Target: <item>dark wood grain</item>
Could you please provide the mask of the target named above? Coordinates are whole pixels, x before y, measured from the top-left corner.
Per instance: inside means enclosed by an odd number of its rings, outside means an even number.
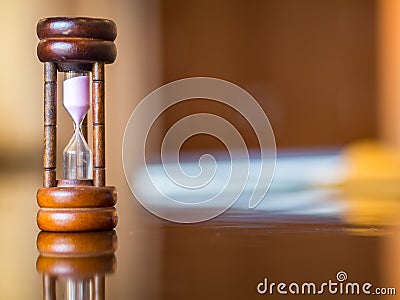
[[[50,169],[46,169],[46,167],[43,171],[43,186],[46,187],[53,187],[57,181],[56,178],[56,169],[52,168]]]
[[[114,41],[117,35],[117,29],[116,25],[112,20],[95,18],[81,17],[53,17],[51,18],[45,18],[38,21],[37,28],[37,34],[40,39],[55,37],[67,37],[72,36],[76,37],[97,39],[110,41]]]
[[[105,181],[106,177],[105,172],[105,100],[104,69],[104,63],[96,62],[93,64],[92,75],[93,77],[92,94],[93,128],[93,180],[95,186],[105,186],[106,182]]]
[[[43,166],[44,170],[43,175],[43,187],[56,187],[56,145],[57,107],[57,73],[56,64],[47,61],[44,65],[44,138],[43,142],[44,146],[43,157]]]
[[[105,167],[94,167],[93,170],[94,185],[99,187],[103,185],[106,181],[106,174]]]
[[[45,125],[44,128],[44,159],[43,163],[44,169],[55,169],[56,167],[56,126],[54,125]],[[55,182],[51,182],[51,186],[55,186]]]
[[[93,124],[93,135],[97,138],[94,138],[93,143],[93,148],[98,150],[93,152],[93,164],[95,168],[104,168],[105,166],[105,126],[101,124]]]
[[[54,38],[44,39],[40,41],[37,47],[37,54],[40,61],[45,62],[51,61],[52,62],[67,62],[88,63],[92,63],[99,61],[107,63],[111,63],[115,61],[117,53],[115,44],[110,41],[98,40],[72,37],[70,38]]]

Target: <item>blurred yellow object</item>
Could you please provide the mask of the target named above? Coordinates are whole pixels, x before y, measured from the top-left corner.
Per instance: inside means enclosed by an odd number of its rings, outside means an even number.
[[[367,141],[362,141],[348,146],[343,152],[343,154],[348,163],[349,171],[346,180],[351,181],[371,181],[369,180],[377,181],[391,181],[389,182],[398,181],[400,184],[400,152],[396,149],[388,145],[381,142]]]
[[[374,141],[362,141],[349,146],[342,152],[348,167],[348,171],[344,181],[338,185],[346,200],[348,208],[345,213],[345,219],[351,224],[365,226],[391,226],[397,224],[400,217],[400,152],[386,144]]]

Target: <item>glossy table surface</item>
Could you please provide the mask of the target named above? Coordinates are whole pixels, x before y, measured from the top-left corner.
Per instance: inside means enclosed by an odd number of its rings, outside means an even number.
[[[37,246],[38,231],[35,218],[37,209],[35,194],[41,183],[40,172],[26,171],[0,174],[0,186],[2,193],[0,204],[0,281],[1,299],[42,299],[52,293],[59,299],[114,299],[238,299],[283,298],[309,299],[311,295],[301,294],[302,283],[315,283],[318,292],[323,282],[346,283],[370,283],[374,286],[368,291],[375,291],[376,287],[395,288],[400,291],[400,213],[397,205],[383,199],[375,208],[364,210],[350,204],[342,213],[331,216],[317,216],[275,213],[258,211],[231,210],[212,220],[195,224],[185,225],[164,221],[150,214],[136,202],[123,179],[115,184],[119,191],[119,201],[117,207],[120,221],[116,229],[118,246],[114,254],[102,255],[112,259],[96,269],[93,259],[84,254],[79,260],[84,266],[91,266],[90,272],[83,268],[71,268],[62,255],[55,255],[51,261],[57,268],[50,269],[48,261],[40,261]],[[325,287],[320,294],[311,297],[323,299],[379,299],[379,295],[352,295],[344,290],[332,293]],[[89,290],[88,280],[98,280],[104,277],[106,282],[103,287],[97,283],[97,291]],[[263,291],[265,281],[276,284],[264,294],[257,291],[257,285]],[[280,283],[285,283],[288,294],[282,296],[275,287]],[[292,295],[288,288],[289,284],[300,286],[300,295]],[[56,291],[48,291],[52,280]],[[347,279],[338,279],[339,274],[347,275]],[[397,295],[390,295],[383,298],[396,299]],[[371,200],[364,205],[371,206]]]

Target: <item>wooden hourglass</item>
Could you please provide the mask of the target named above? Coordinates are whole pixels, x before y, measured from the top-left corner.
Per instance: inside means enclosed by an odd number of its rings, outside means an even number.
[[[62,17],[41,19],[37,25],[37,33],[40,40],[37,49],[38,59],[44,63],[44,126],[43,187],[38,190],[37,199],[40,209],[37,215],[37,222],[40,229],[47,231],[81,231],[108,230],[114,228],[117,223],[117,216],[114,206],[117,199],[116,188],[105,184],[105,141],[104,64],[115,62],[116,54],[116,47],[113,42],[116,37],[116,26],[114,22],[106,19],[84,18],[68,18]],[[74,122],[74,131],[73,136],[63,153],[63,179],[56,180],[57,83],[57,82],[57,71],[64,73],[63,90],[63,104]],[[92,107],[93,143],[93,154],[87,143],[87,119],[86,114],[90,107],[90,102]],[[92,97],[90,101],[90,72],[92,85]]]

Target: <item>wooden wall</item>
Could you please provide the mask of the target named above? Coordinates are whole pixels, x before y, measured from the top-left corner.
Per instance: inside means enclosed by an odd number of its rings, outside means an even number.
[[[246,89],[258,100],[269,117],[276,135],[277,145],[283,147],[312,147],[341,145],[357,139],[377,136],[376,90],[376,2],[372,0],[255,0],[251,1],[235,0],[196,0],[192,1],[176,0],[162,0],[161,6],[163,81],[168,82],[189,76],[208,76],[221,78],[232,82]],[[183,116],[195,112],[213,112],[230,119],[246,137],[251,148],[257,144],[244,120],[225,107],[207,102],[197,103],[169,110],[165,122],[166,128]],[[197,137],[183,146],[188,150],[194,150],[223,147],[214,139]]]

